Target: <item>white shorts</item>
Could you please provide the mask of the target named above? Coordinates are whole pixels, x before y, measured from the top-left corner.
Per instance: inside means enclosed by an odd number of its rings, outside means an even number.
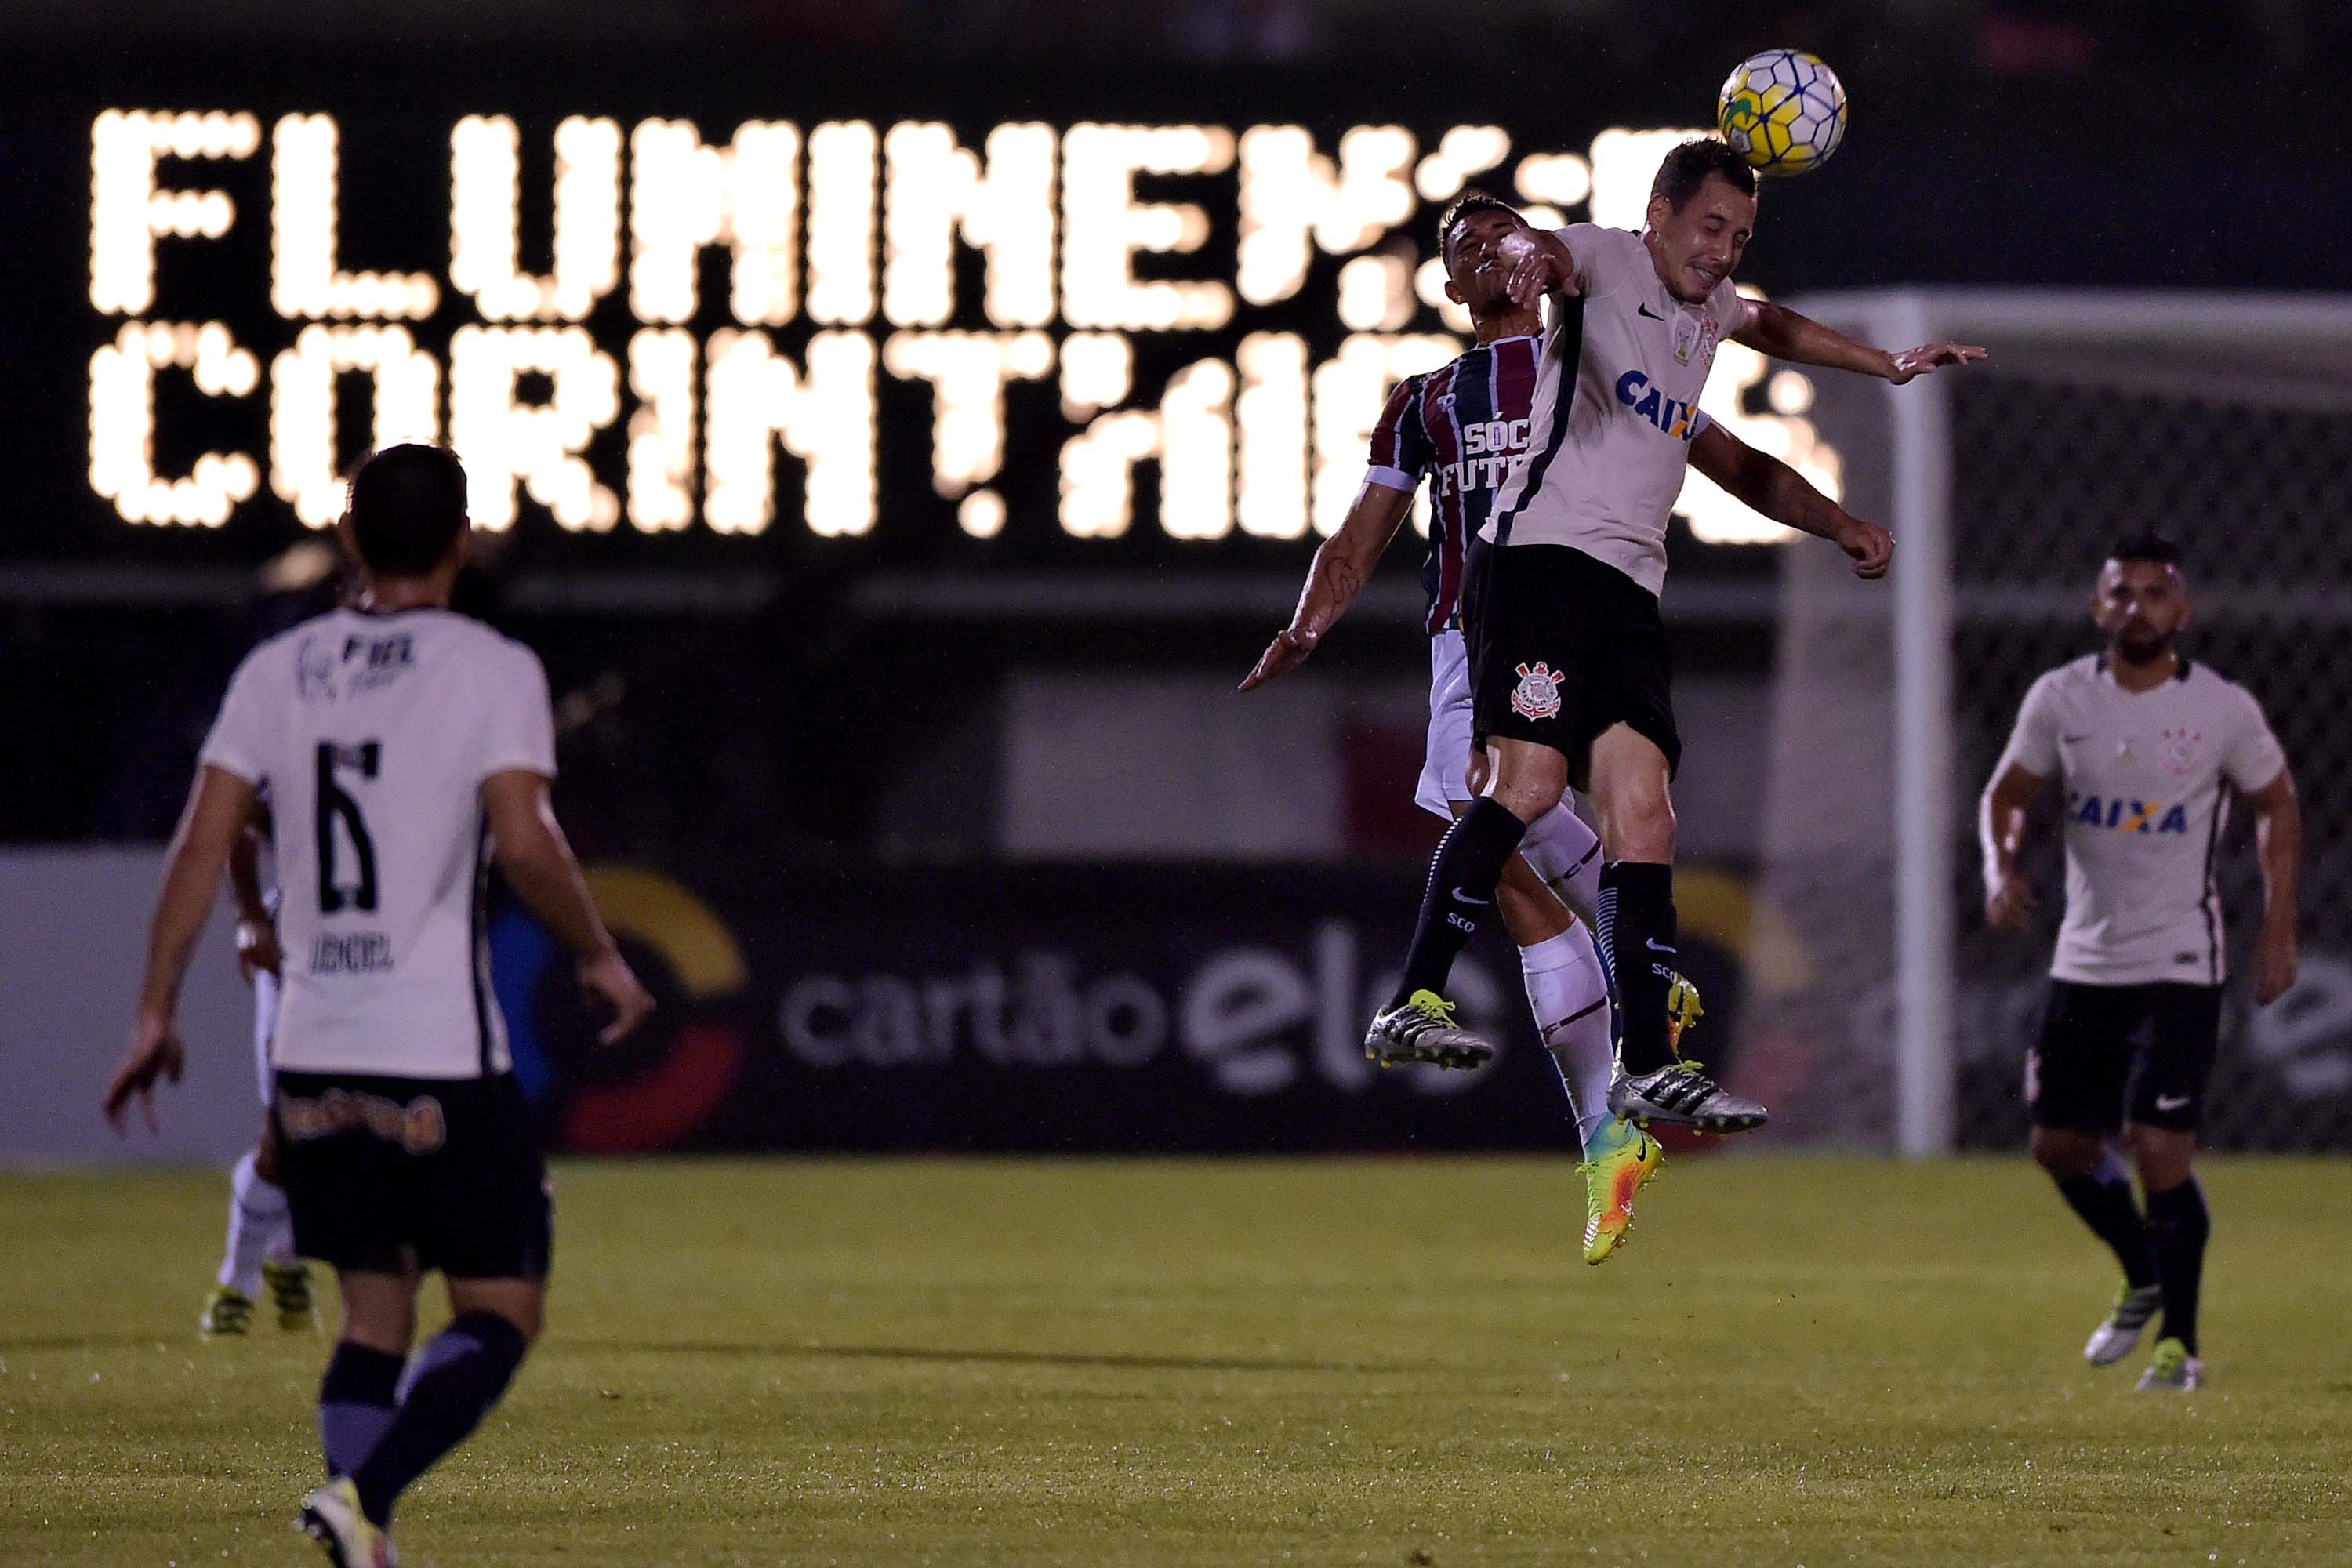
[[[1474,798],[1466,782],[1473,737],[1473,703],[1466,643],[1460,629],[1447,629],[1430,638],[1432,678],[1426,752],[1414,798],[1417,805],[1450,823],[1454,815],[1449,803],[1465,803]]]
[[[256,970],[253,982],[255,1010],[254,1037],[257,1075],[261,1102],[266,1110],[272,1105],[274,1093],[274,1070],[271,1058],[271,1041],[278,1011],[279,981],[266,971]]]

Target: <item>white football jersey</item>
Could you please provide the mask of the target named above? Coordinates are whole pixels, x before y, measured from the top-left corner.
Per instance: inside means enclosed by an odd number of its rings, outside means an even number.
[[[1666,570],[1665,531],[1684,482],[1692,440],[1711,422],[1697,405],[1720,342],[1747,328],[1756,310],[1727,278],[1700,306],[1685,305],[1669,292],[1639,234],[1581,223],[1559,231],[1575,259],[1580,298],[1555,301],[1533,409],[1528,454],[1502,489],[1482,536],[1497,544],[1553,543],[1571,546],[1624,573],[1654,595],[1662,590]]]
[[[270,1057],[278,1069],[448,1079],[503,1072],[510,1066],[505,1025],[490,985],[483,905],[490,846],[479,786],[488,775],[513,769],[554,775],[553,726],[545,676],[536,655],[477,621],[441,609],[376,614],[338,609],[259,645],[237,669],[200,760],[268,789],[272,807],[284,982]]]
[[[2255,793],[2277,780],[2287,762],[2256,700],[2247,690],[2200,665],[2184,661],[2177,677],[2144,693],[2127,692],[2111,679],[2104,655],[2086,657],[2045,673],[2030,688],[1995,778],[2013,763],[2063,784],[2067,907],[2051,972],[2058,980],[2116,986],[2163,981],[2220,985],[2225,978],[2222,921],[2213,868],[2229,809],[2229,790]]]

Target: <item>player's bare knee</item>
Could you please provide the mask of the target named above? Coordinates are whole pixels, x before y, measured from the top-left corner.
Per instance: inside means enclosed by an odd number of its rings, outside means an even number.
[[[2030,1134],[2029,1148],[2033,1160],[2054,1178],[2064,1180],[2091,1174],[2100,1163],[2104,1148],[2103,1140],[2096,1134],[2063,1129],[2035,1127]]]
[[[535,1342],[544,1327],[545,1286],[542,1282],[514,1279],[478,1280],[448,1280],[448,1291],[453,1312],[460,1315],[475,1312],[488,1313],[506,1320],[520,1334],[526,1344]]]
[[[2167,1191],[2189,1180],[2192,1173],[2195,1142],[2194,1133],[2136,1123],[2126,1129],[2126,1136],[2135,1166],[2147,1191]]]

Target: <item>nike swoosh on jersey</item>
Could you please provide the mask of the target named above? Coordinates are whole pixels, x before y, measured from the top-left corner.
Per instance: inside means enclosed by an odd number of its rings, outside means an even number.
[[[1661,314],[1650,309],[1646,303],[1637,304],[1637,313],[1650,319],[1663,321],[1666,319]]]
[[[2188,1096],[2179,1096],[2175,1097],[2158,1096],[2154,1102],[2156,1109],[2161,1111],[2168,1112],[2186,1108],[2192,1102],[2193,1097]]]

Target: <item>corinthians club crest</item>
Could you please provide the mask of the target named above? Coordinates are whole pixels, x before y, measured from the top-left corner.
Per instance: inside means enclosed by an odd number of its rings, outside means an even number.
[[[2158,758],[2166,772],[2175,776],[2186,776],[2195,769],[2204,749],[2202,733],[2183,726],[2160,730],[2158,739]]]
[[[1515,667],[1520,679],[1510,696],[1510,705],[1514,712],[1531,721],[1549,719],[1559,715],[1561,704],[1559,684],[1559,673],[1550,670],[1547,661],[1539,660],[1531,666],[1522,663]]]

